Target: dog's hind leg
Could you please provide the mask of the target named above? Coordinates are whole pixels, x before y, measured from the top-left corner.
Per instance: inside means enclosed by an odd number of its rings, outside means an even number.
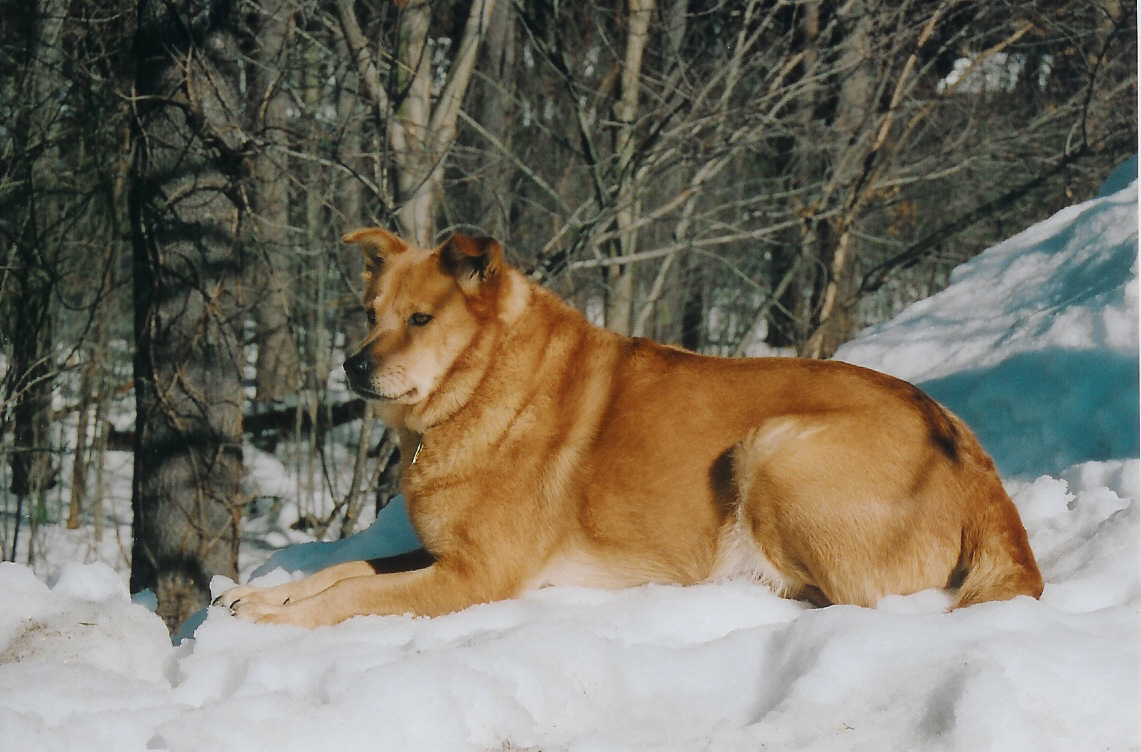
[[[759,552],[786,585],[783,593],[795,597],[815,594],[814,602],[873,606],[882,596],[945,586],[958,563],[961,546],[961,506],[955,497],[959,488],[946,458],[924,442],[924,434],[908,435],[910,426],[898,423],[889,430],[862,414],[837,413],[785,416],[768,421],[749,434],[733,451],[734,474],[740,496],[740,524],[750,532]]]

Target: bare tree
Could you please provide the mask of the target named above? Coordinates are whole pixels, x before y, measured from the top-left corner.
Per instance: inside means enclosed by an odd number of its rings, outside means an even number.
[[[1084,133],[1080,101],[1104,102],[1113,89],[1096,81],[1133,81],[1115,61],[1128,60],[1128,48],[1118,43],[1090,53],[1088,86],[1070,86],[1064,107],[1047,106],[1014,119],[992,100],[1033,96],[1064,70],[1049,66],[1001,92],[953,83],[954,66],[965,59],[970,80],[989,70],[1020,71],[1042,40],[1102,35],[1107,43],[1132,16],[1075,4],[1014,9],[1007,5],[968,6],[946,0],[775,3],[758,1],[736,5],[731,13],[687,16],[680,42],[673,42],[664,20],[648,40],[638,82],[642,92],[637,125],[607,124],[598,92],[622,90],[596,69],[630,72],[621,54],[619,24],[597,14],[588,41],[559,30],[574,26],[569,10],[557,18],[541,5],[518,2],[531,42],[566,94],[554,109],[568,114],[549,128],[562,136],[564,163],[539,174],[532,163],[518,169],[553,200],[545,207],[562,221],[540,251],[542,267],[557,271],[556,259],[574,271],[620,268],[633,274],[634,330],[673,340],[684,331],[705,330],[707,340],[688,343],[722,352],[742,352],[767,321],[770,339],[812,357],[826,357],[862,323],[860,303],[870,290],[859,278],[900,248],[940,227],[942,244],[972,228],[983,217],[1000,217],[1012,204],[985,199],[1010,180],[1042,187],[1052,176],[1085,160],[1106,170],[1102,147],[1078,148],[1071,134]],[[605,126],[634,134],[632,152],[604,154],[594,133]],[[1118,154],[1137,125],[1127,109],[1102,144]],[[602,252],[636,237],[638,251]],[[609,200],[627,189],[634,203]],[[984,174],[986,164],[1006,170]],[[1062,50],[1043,59],[1063,60]],[[1117,20],[1093,23],[1096,15]],[[622,164],[621,172],[599,168]]]
[[[255,341],[257,354],[255,398],[260,401],[272,401],[297,393],[299,386],[300,357],[291,319],[291,268],[296,262],[295,254],[290,253],[291,237],[286,84],[287,78],[295,70],[290,61],[294,28],[292,0],[275,0],[260,3],[253,8],[251,29],[250,84],[244,108],[226,115],[240,118],[250,139],[248,195],[242,200],[250,209],[250,220],[247,224],[250,291],[249,299],[256,325]]]
[[[433,6],[426,0],[414,0],[398,3],[396,50],[388,63],[372,53],[351,1],[339,0],[336,7],[342,33],[356,65],[360,82],[380,122],[385,123],[385,148],[396,176],[391,206],[402,231],[413,241],[426,246],[432,242],[436,229],[436,217],[442,198],[447,154],[455,137],[461,106],[473,74],[479,46],[487,33],[496,0],[472,0],[462,33],[455,42],[455,50],[441,77],[443,83],[435,97],[434,50],[429,38]]]
[[[0,284],[8,314],[0,328],[11,358],[5,365],[0,410],[4,429],[11,420],[12,432],[10,491],[16,496],[15,521],[10,547],[3,557],[15,560],[22,518],[30,520],[28,560],[33,561],[35,527],[46,515],[46,492],[55,482],[56,469],[51,438],[51,392],[57,369],[53,349],[53,300],[58,282],[56,265],[59,254],[59,203],[50,196],[54,170],[59,170],[64,134],[60,107],[52,95],[53,84],[59,84],[63,3],[48,2],[18,9],[8,16],[14,33],[11,43],[17,77],[9,92],[14,116],[9,123],[4,175],[0,187],[0,207],[4,208],[0,229],[9,253],[0,273]]]

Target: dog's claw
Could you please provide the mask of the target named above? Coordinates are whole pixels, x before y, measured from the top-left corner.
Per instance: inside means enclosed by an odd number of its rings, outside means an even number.
[[[229,601],[225,598],[226,592],[211,600],[211,606],[226,608],[231,614],[236,614],[235,607],[241,600],[241,598],[237,598]]]

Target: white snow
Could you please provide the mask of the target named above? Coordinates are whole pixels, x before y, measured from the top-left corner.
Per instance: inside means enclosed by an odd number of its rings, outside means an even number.
[[[936,85],[937,91],[942,94],[952,91],[957,91],[964,94],[995,93],[1008,93],[1014,91],[1023,75],[1028,61],[1025,55],[994,52],[968,57],[960,58],[956,60],[950,73]],[[1038,87],[1043,87],[1048,80],[1054,57],[1048,54],[1041,57],[1036,71]]]
[[[920,383],[971,422],[995,456],[1025,522],[1048,585],[1040,602],[1025,598],[947,613],[941,592],[889,598],[873,610],[846,606],[812,610],[745,581],[690,587],[647,586],[620,592],[558,587],[436,619],[365,617],[316,631],[245,624],[213,608],[192,637],[172,648],[160,620],[128,597],[121,574],[104,564],[67,564],[48,586],[20,564],[0,564],[0,747],[4,750],[620,750],[1137,750],[1141,698],[1138,411],[1137,192],[1135,161],[1094,200],[1069,208],[959,267],[950,287],[840,350],[840,358],[880,368]],[[258,570],[272,581],[348,557],[393,553],[415,545],[399,502],[385,509],[367,532],[345,542],[284,548]]]

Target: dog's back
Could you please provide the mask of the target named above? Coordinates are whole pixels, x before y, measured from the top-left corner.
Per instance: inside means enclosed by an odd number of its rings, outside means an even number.
[[[965,425],[913,386],[878,373],[840,363],[786,359],[723,359],[700,356],[638,340],[621,340],[577,518],[578,562],[592,554],[618,569],[629,568],[630,579],[694,582],[727,575],[758,575],[784,594],[872,606],[882,596],[963,583],[957,605],[1041,592],[1042,584],[1020,520],[990,461]]]

